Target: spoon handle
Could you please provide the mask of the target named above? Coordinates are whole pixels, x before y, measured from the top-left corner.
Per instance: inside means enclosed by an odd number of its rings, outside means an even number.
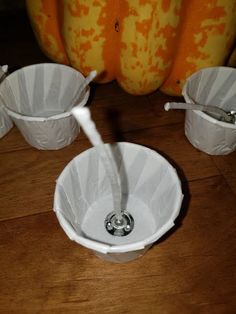
[[[87,77],[85,79],[85,88],[97,75],[97,71],[95,70],[93,71],[91,71]]]
[[[170,109],[177,109],[194,110],[198,110],[202,111],[211,115],[212,114],[214,118],[218,119],[222,119],[227,122],[232,123],[232,117],[226,113],[223,109],[213,106],[207,105],[209,106],[202,105],[200,104],[186,103],[169,102],[164,105],[165,110],[167,111]]]
[[[179,102],[181,103],[173,102],[169,102],[164,105],[165,110],[168,111],[170,109],[176,109],[193,110],[198,110],[202,111],[204,110],[204,106],[199,105],[190,103],[183,103]]]

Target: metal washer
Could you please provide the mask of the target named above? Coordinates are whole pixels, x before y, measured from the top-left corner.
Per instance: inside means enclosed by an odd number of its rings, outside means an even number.
[[[115,211],[111,211],[113,212],[109,213],[104,222],[106,230],[111,234],[115,236],[119,236],[120,237],[128,235],[133,229],[134,227],[134,220],[132,216],[129,212],[125,211],[122,212],[122,218],[121,220],[117,220],[116,213]]]

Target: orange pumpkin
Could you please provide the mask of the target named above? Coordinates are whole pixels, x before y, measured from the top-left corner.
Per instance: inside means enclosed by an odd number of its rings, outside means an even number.
[[[107,82],[116,79],[127,92],[138,95],[152,92],[159,88],[166,93],[173,95],[180,95],[182,87],[187,77],[201,68],[225,64],[236,38],[236,0],[97,0],[26,0],[28,14],[39,45],[47,56],[56,62],[68,64],[82,72],[85,76],[92,70],[96,69],[99,73],[98,82]]]

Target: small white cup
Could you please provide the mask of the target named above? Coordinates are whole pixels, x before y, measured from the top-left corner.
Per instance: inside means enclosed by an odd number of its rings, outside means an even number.
[[[4,107],[4,104],[0,97],[0,138],[1,138],[7,134],[13,126],[13,122],[12,121],[8,115]],[[0,83],[4,80],[7,74],[8,68],[7,64],[3,66],[0,66]]]
[[[122,195],[121,208],[128,211],[134,219],[134,229],[128,235],[121,237],[111,235],[105,228],[105,219],[109,213],[113,211],[113,202],[110,182],[96,149],[92,148],[79,155],[69,163],[60,175],[57,181],[54,197],[54,210],[61,226],[70,239],[94,251],[96,255],[107,261],[120,263],[130,261],[143,255],[152,245],[156,241],[174,226],[174,222],[179,213],[183,198],[180,181],[174,168],[161,155],[146,147],[130,143],[118,143],[113,146],[106,144],[106,148],[115,158],[121,184]]]
[[[1,98],[4,102],[7,112],[18,128],[27,142],[34,147],[38,149],[49,150],[55,150],[60,149],[70,144],[77,137],[79,130],[78,124],[70,112],[71,108],[76,105],[83,105],[87,102],[89,95],[89,87],[84,88],[85,80],[82,74],[71,67],[59,64],[46,63],[44,64],[38,64],[25,67],[18,70],[9,75],[3,82],[0,87]]]
[[[232,110],[236,111],[236,69],[228,67],[213,67],[200,70],[189,77],[184,85],[182,93],[186,102],[195,102],[204,105],[211,105],[219,107],[226,111]],[[226,155],[236,150],[236,124],[227,123],[218,120],[201,111],[195,110],[186,110],[185,119],[185,135],[193,146],[206,153],[212,155]]]

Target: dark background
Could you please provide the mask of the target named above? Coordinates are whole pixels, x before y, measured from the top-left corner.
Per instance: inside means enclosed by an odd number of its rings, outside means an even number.
[[[9,73],[23,66],[30,65],[30,64],[51,61],[42,53],[37,43],[35,38],[28,18],[26,9],[24,1],[6,1],[0,0],[0,65],[8,64],[9,68]]]

